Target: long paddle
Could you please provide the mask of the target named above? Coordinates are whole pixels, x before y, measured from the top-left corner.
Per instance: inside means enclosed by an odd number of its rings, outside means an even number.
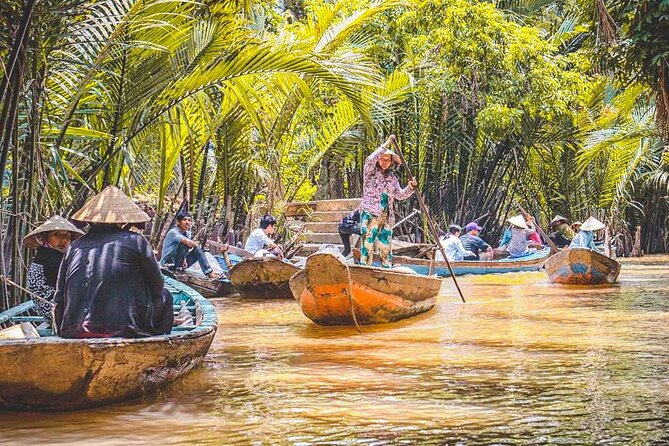
[[[549,245],[551,249],[552,253],[556,253],[560,251],[558,247],[554,243],[543,230],[540,226],[535,219],[534,225],[539,233]],[[518,203],[516,203],[520,211],[526,219],[531,215]]]
[[[454,283],[463,302],[467,302],[466,301],[457,281],[453,270],[442,245],[440,242],[438,233],[435,225],[430,216],[428,209],[420,192],[416,185],[415,193],[424,216],[425,216],[429,228],[445,261]],[[415,177],[413,176],[394,135],[392,135],[391,138],[398,155],[407,172],[410,181],[415,181]]]

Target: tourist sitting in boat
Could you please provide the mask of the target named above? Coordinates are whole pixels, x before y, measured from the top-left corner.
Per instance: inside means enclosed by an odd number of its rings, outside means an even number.
[[[277,222],[276,218],[271,215],[267,214],[260,219],[259,227],[253,230],[247,240],[244,249],[255,256],[261,257],[267,255],[275,256],[280,259],[283,259],[283,252],[280,246],[275,243],[269,236],[275,233]]]
[[[462,229],[460,226],[454,224],[449,226],[448,235],[441,237],[440,242],[449,261],[458,261],[463,260],[467,257],[473,257],[476,255],[472,251],[465,249],[461,240],[460,241],[460,236]],[[444,261],[444,258],[440,250],[437,250],[435,256],[435,260],[440,261]]]
[[[60,266],[64,253],[70,242],[85,234],[64,218],[59,215],[55,215],[24,237],[23,242],[26,247],[37,249],[28,269],[27,282],[27,289],[34,294],[32,299],[35,305],[35,310],[49,325],[53,325],[53,300],[56,289],[56,283]]]
[[[211,267],[203,251],[192,238],[190,230],[192,227],[192,217],[186,212],[182,212],[176,215],[176,225],[167,232],[162,249],[162,257],[159,263],[163,266],[167,266],[170,271],[180,271],[198,263],[204,275],[210,278],[214,278],[218,276]]]
[[[571,228],[574,233],[574,234],[578,234],[579,231],[583,223],[579,221],[576,221],[571,224]]]
[[[394,200],[404,200],[413,194],[417,183],[413,180],[404,188],[400,187],[399,181],[393,172],[393,167],[401,164],[401,158],[387,147],[396,140],[395,135],[391,136],[365,160],[362,201],[359,207],[361,221],[360,226],[361,236],[363,240],[360,261],[361,265],[371,265],[375,246],[379,253],[381,266],[389,269],[392,265],[392,227],[395,220],[394,211]]]
[[[57,334],[65,338],[143,337],[171,333],[173,321],[173,299],[169,291],[164,289],[164,280],[150,244],[143,235],[122,228],[126,225],[148,221],[149,217],[118,189],[108,185],[103,191],[87,202],[72,218],[91,225],[87,234],[72,242],[66,252],[59,271],[55,296],[54,325]]]
[[[350,241],[351,235],[360,235],[360,210],[356,210],[343,218],[338,225],[338,231],[344,247],[342,254],[345,257],[351,253],[351,245]]]
[[[556,215],[549,225],[554,230],[551,234],[551,238],[559,249],[568,246],[575,236],[574,232],[568,223],[568,219],[559,215]]]
[[[535,232],[533,216],[529,218],[529,226],[520,214],[506,220],[510,223],[510,227],[508,230],[508,240],[504,237],[501,244],[512,258],[522,257],[536,252],[536,249],[529,246],[528,236]]]
[[[605,224],[593,217],[590,217],[581,225],[580,230],[576,235],[570,244],[570,249],[578,248],[599,251],[594,242],[594,232],[605,228]]]
[[[460,240],[465,250],[472,252],[473,256],[468,255],[464,256],[464,260],[492,260],[493,256],[493,248],[480,238],[479,234],[482,229],[476,222],[470,222],[465,227],[465,234],[460,237]]]

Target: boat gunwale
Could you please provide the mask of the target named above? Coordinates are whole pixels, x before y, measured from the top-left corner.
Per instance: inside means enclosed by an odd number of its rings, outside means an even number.
[[[103,338],[85,338],[81,339],[65,338],[55,335],[36,338],[0,340],[0,348],[6,346],[45,344],[84,344],[96,348],[107,346],[115,346],[127,344],[162,343],[169,341],[178,341],[195,339],[207,336],[216,331],[218,322],[215,308],[213,304],[194,290],[187,288],[182,288],[187,286],[170,277],[165,277],[165,287],[172,292],[175,288],[179,292],[187,295],[195,304],[200,306],[203,316],[201,323],[195,326],[191,330],[167,334],[138,338],[119,337]]]

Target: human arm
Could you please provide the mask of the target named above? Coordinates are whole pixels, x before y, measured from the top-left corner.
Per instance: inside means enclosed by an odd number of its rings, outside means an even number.
[[[464,257],[470,256],[474,256],[477,255],[470,251],[466,249],[465,249],[461,241],[458,239],[455,245],[456,250]]]
[[[367,177],[373,174],[375,168],[379,158],[386,152],[387,148],[392,142],[395,138],[395,135],[390,135],[387,140],[366,158],[364,165],[364,176]]]
[[[53,327],[56,335],[60,335],[60,330],[63,318],[65,305],[64,298],[64,291],[66,284],[66,274],[68,259],[69,247],[60,266],[54,296],[55,307],[53,309],[53,316],[54,322]]]
[[[161,293],[164,287],[164,279],[160,270],[159,264],[156,260],[152,247],[146,238],[140,234],[136,234],[139,240],[137,245],[139,250],[140,260],[140,268],[152,295],[157,295]]]
[[[395,188],[394,198],[399,200],[403,200],[410,197],[414,193],[417,184],[415,180],[416,179],[412,179],[405,188],[401,188],[398,181],[395,177],[394,184],[394,190]]]
[[[184,234],[179,231],[177,231],[177,233],[176,237],[179,242],[185,245],[190,248],[194,248],[198,246],[197,243],[190,238],[191,236],[189,232],[187,232]]]

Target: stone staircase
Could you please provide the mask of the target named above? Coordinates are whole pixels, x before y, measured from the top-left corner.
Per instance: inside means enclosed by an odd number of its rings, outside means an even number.
[[[332,244],[343,250],[338,232],[338,225],[342,218],[355,210],[360,205],[360,198],[350,199],[324,200],[301,203],[296,202],[288,203],[285,213],[287,219],[292,230],[297,231],[301,229],[302,247],[296,254],[300,256],[305,256],[317,251],[323,244]],[[353,236],[352,243],[357,239]]]

